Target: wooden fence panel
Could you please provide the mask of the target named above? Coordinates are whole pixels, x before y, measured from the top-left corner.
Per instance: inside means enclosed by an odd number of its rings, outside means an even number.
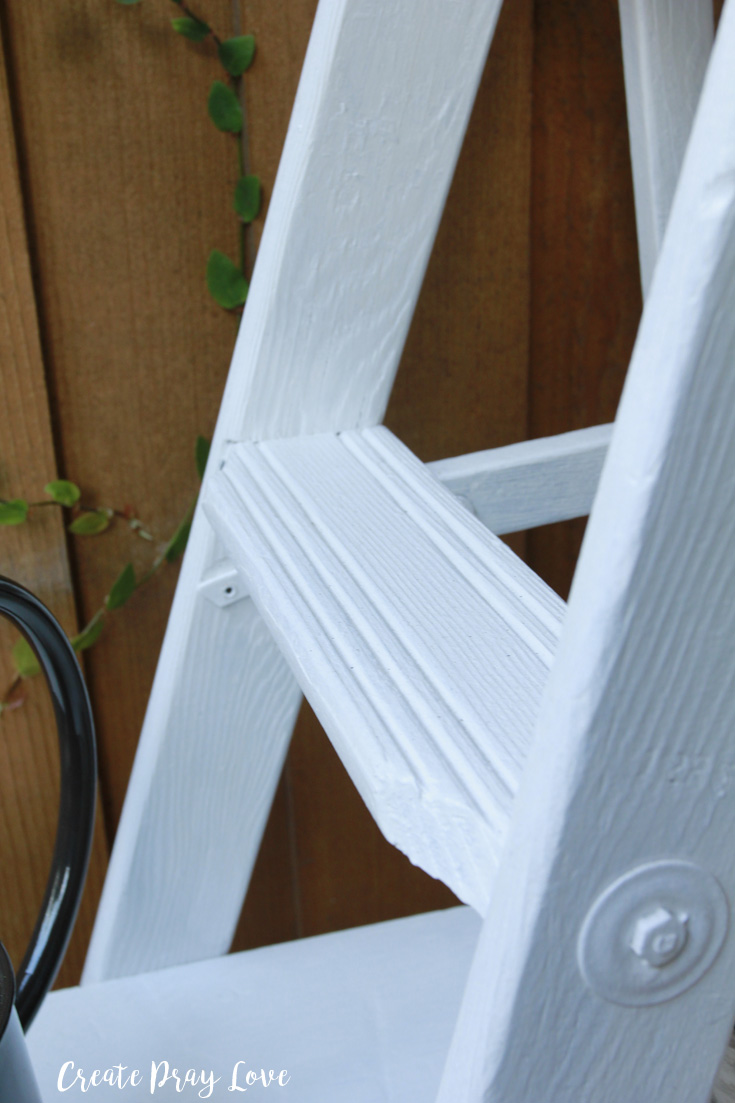
[[[9,96],[0,40],[0,363],[2,367],[3,415],[0,430],[0,496],[42,498],[42,488],[55,474],[55,459],[24,220]],[[7,711],[0,719],[0,933],[17,969],[41,904],[56,831],[59,768],[54,712],[40,679],[23,688],[24,706]],[[55,612],[67,632],[76,631],[76,617],[63,525],[57,509],[38,510],[27,524],[2,530],[1,572],[33,589]],[[89,878],[76,929],[59,979],[62,984],[72,982],[81,966],[105,871],[107,847],[101,820],[98,816]],[[0,683],[4,691],[16,677],[8,653],[18,634],[4,621],[0,635]]]
[[[534,31],[531,306],[529,380],[529,437],[540,437],[613,420],[641,312],[640,285],[617,0],[593,0],[581,5],[569,0],[536,0]],[[528,535],[528,561],[546,581],[566,597],[584,528],[583,520],[538,529]]]
[[[41,321],[55,404],[60,460],[65,475],[79,483],[87,499],[119,508],[131,503],[160,540],[171,534],[198,487],[192,455],[196,434],[211,431],[234,337],[235,325],[208,297],[203,276],[210,247],[235,250],[236,234],[228,184],[236,172],[232,138],[214,131],[206,116],[207,92],[215,67],[205,48],[191,45],[170,32],[166,10],[154,2],[132,7],[94,0],[29,5],[12,0],[6,6],[33,242],[42,304]],[[174,581],[170,573],[133,597],[130,607],[116,617],[89,656],[88,676],[95,703],[108,828],[113,829],[121,806]],[[121,525],[74,543],[81,615],[90,617],[129,558],[140,573],[150,564],[153,548]],[[229,4],[207,3],[213,17],[229,25]]]

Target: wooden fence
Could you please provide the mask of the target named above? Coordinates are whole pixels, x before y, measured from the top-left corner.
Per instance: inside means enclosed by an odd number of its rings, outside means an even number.
[[[170,535],[196,491],[194,439],[212,432],[237,322],[209,299],[203,275],[211,247],[235,254],[238,238],[230,200],[236,170],[231,138],[213,129],[205,105],[218,66],[208,43],[190,44],[171,32],[168,0],[146,0],[130,8],[108,0],[6,0],[0,11],[4,66],[0,88],[0,368],[5,399],[0,438],[0,496],[35,498],[56,474],[79,482],[86,500],[121,508],[132,504],[159,539]],[[617,6],[614,0],[506,0],[387,416],[387,423],[422,459],[429,460],[603,422],[613,417],[641,308]],[[382,840],[311,714],[303,710],[234,945],[250,946],[443,906],[453,898]],[[175,581],[175,568],[167,568],[113,617],[85,661],[99,735],[101,798],[93,861],[85,901],[61,980],[71,984],[78,976],[122,802]],[[40,901],[55,828],[56,763],[52,717],[41,687],[31,684],[23,706],[0,716],[0,933],[17,965]],[[143,573],[156,550],[120,522],[98,537],[68,537],[56,510],[41,510],[25,526],[2,529],[2,571],[35,589],[71,632],[95,612],[126,560]],[[231,0],[200,0],[201,13],[226,35],[241,27],[257,36],[258,56],[245,81],[250,161],[270,193],[315,7],[315,0]],[[581,521],[511,538],[538,572],[565,595],[583,530]],[[7,633],[2,638],[3,686],[12,679]]]

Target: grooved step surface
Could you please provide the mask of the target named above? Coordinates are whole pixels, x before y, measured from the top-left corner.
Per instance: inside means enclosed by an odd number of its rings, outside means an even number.
[[[378,428],[233,446],[207,497],[206,509],[307,696],[384,834],[418,865],[447,883],[461,898],[483,912],[487,906],[492,879],[533,728],[540,694],[554,653],[565,604],[496,537],[474,518],[387,429]]]

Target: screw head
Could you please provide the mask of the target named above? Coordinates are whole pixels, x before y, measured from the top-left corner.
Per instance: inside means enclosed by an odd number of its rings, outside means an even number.
[[[658,905],[637,918],[632,929],[629,943],[632,950],[649,965],[655,968],[661,968],[678,958],[685,946],[688,938],[687,916],[677,914],[662,906]]]
[[[578,944],[578,962],[584,980],[597,995],[620,1006],[635,1007],[653,1006],[672,999],[689,989],[705,975],[717,958],[725,941],[729,925],[729,906],[726,894],[715,876],[688,861],[664,860],[649,863],[630,870],[607,887],[592,904],[581,927]]]

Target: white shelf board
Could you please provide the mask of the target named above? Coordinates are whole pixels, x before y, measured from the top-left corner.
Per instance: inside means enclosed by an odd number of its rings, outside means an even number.
[[[387,429],[377,428],[232,446],[206,497],[206,510],[303,689],[383,833],[423,869],[445,881],[461,899],[483,912],[488,904],[492,880],[562,620],[564,604],[530,569],[461,505]]]
[[[65,1098],[106,1098],[198,1101],[202,1089],[214,1103],[244,1097],[228,1090],[238,1061],[238,1084],[244,1087],[247,1070],[286,1070],[290,1078],[285,1087],[254,1085],[248,1097],[307,1103],[425,1103],[435,1096],[479,929],[478,917],[468,908],[452,909],[303,940],[49,994],[28,1034],[29,1048],[45,1103]],[[56,1089],[60,1070],[70,1060],[75,1066],[65,1072],[63,1086],[67,1087],[80,1067],[86,1075],[121,1064],[141,1072],[141,1084],[120,1089],[103,1083],[82,1096],[79,1082],[63,1094]],[[150,1092],[151,1065],[165,1061],[183,1077],[190,1068],[220,1077],[209,1097],[201,1084],[177,1092],[174,1079]]]

